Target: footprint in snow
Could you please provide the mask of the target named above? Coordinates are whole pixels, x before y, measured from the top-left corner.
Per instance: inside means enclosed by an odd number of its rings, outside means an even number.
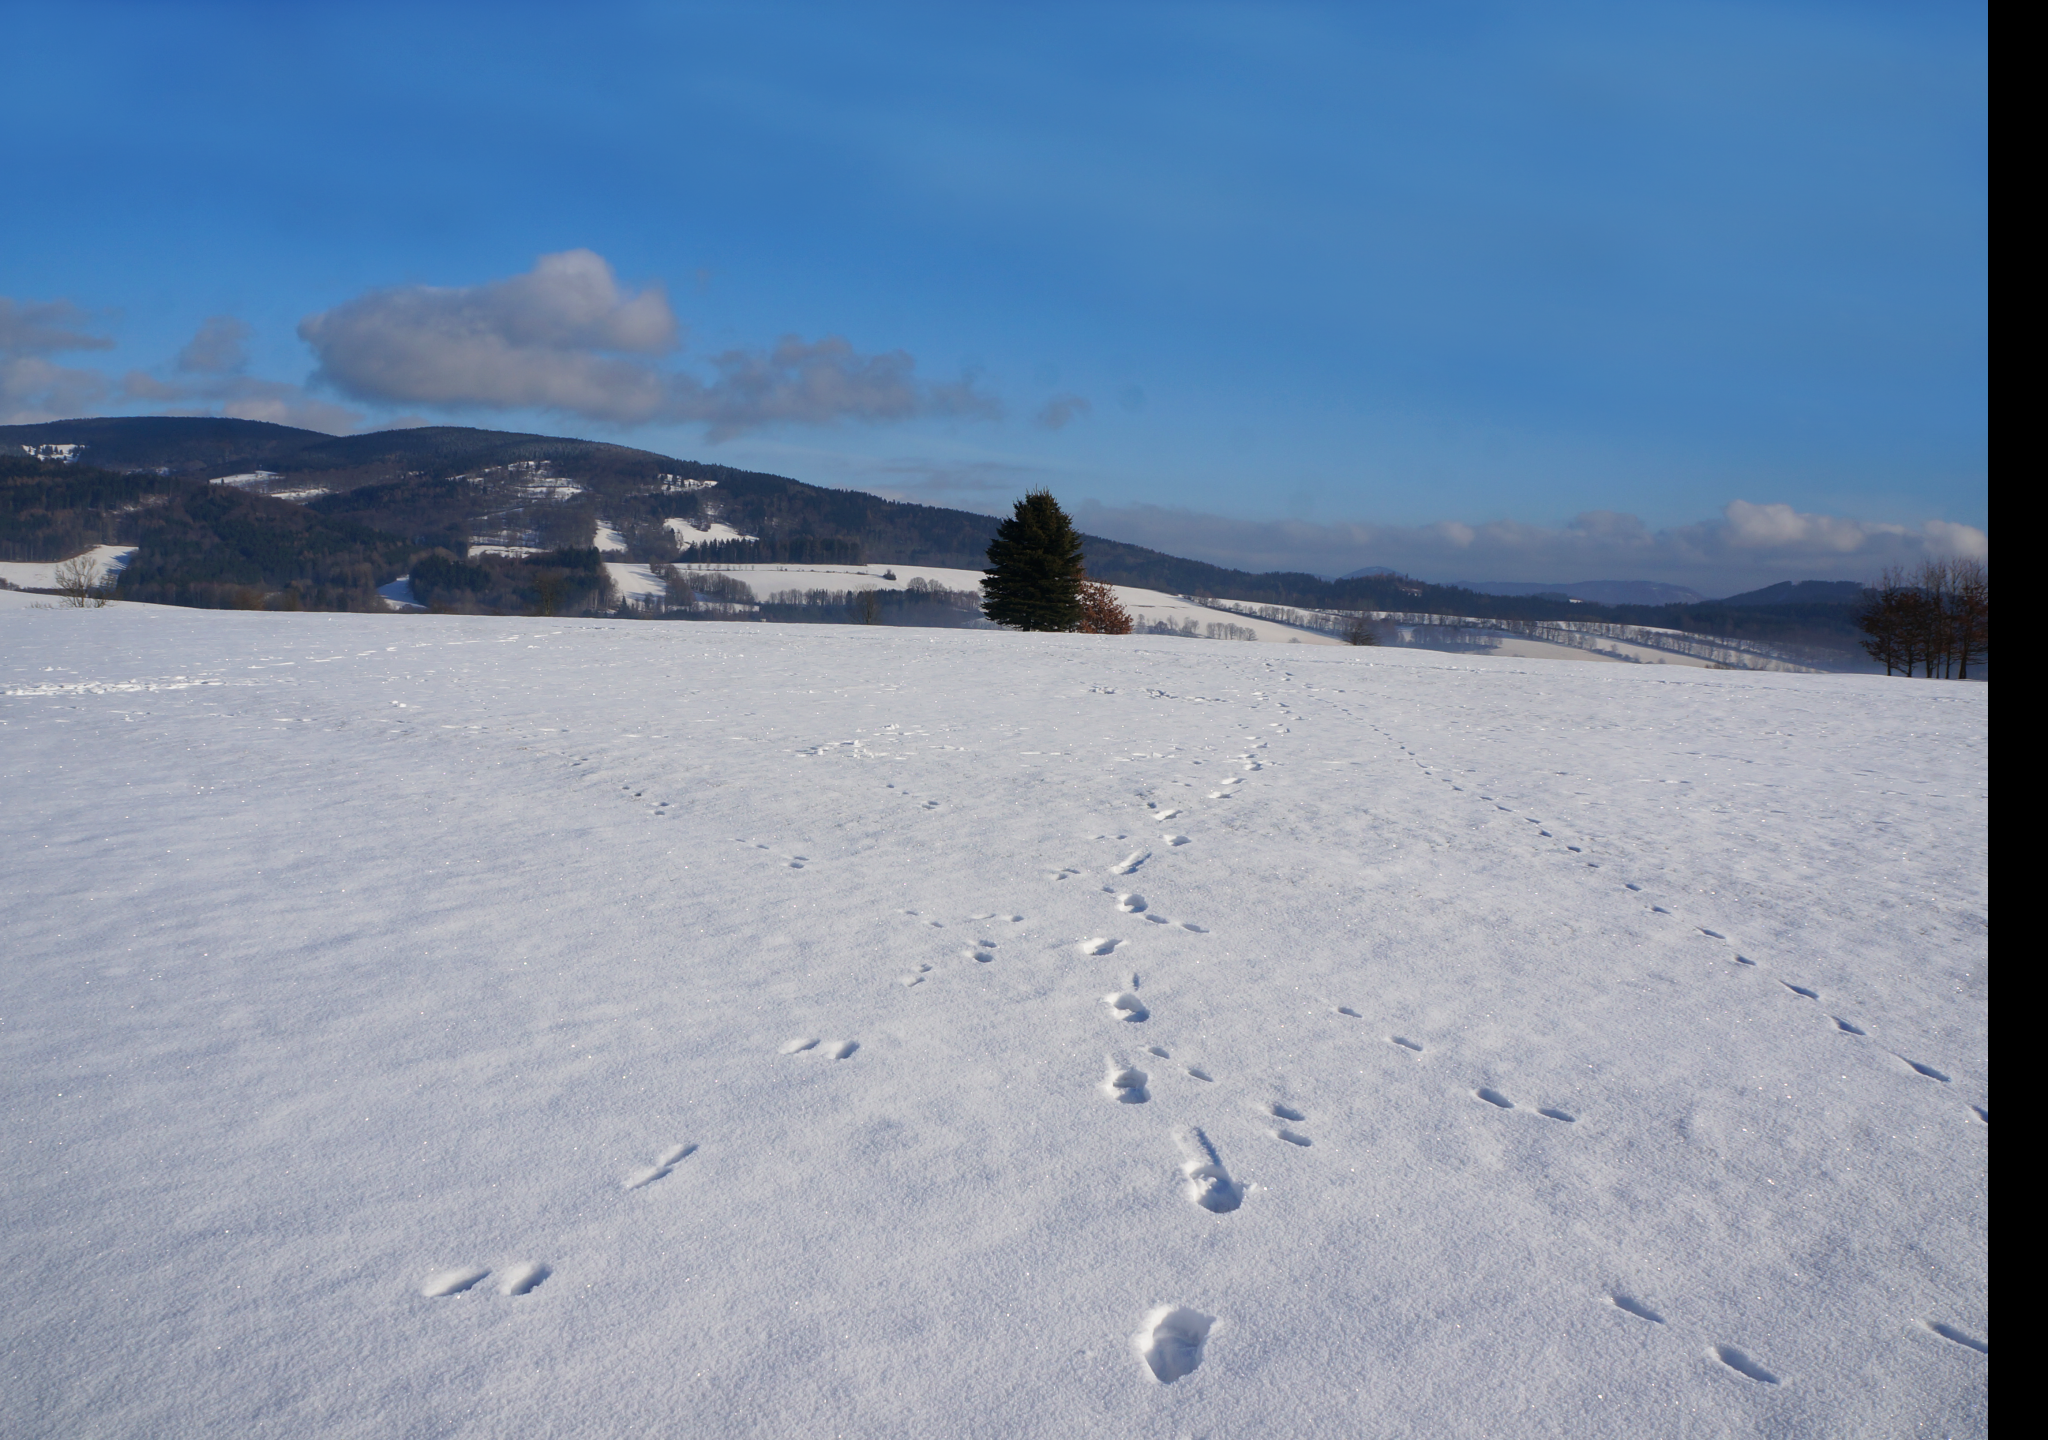
[[[656,1159],[653,1165],[636,1172],[624,1182],[623,1188],[629,1190],[639,1189],[665,1178],[671,1173],[675,1165],[695,1152],[697,1148],[693,1143],[674,1146],[662,1152]],[[812,1040],[811,1045],[818,1043]]]
[[[1143,1022],[1149,1018],[1149,1011],[1133,991],[1119,991],[1103,997],[1103,1002],[1110,1007],[1116,1018],[1128,1022]]]
[[[1335,1013],[1352,1018],[1362,1018],[1361,1013],[1348,1006],[1340,1006],[1335,1007]]]
[[[1080,871],[1072,869],[1063,869],[1056,872],[1048,872],[1047,878],[1054,882],[1061,882],[1080,874]],[[1119,871],[1114,873],[1124,873]]]
[[[1213,1083],[1213,1076],[1203,1067],[1194,1064],[1190,1064],[1184,1067],[1186,1074],[1195,1079],[1205,1082]]]
[[[1988,1356],[1988,1342],[1977,1339],[1957,1328],[1942,1322],[1922,1320],[1921,1324],[1930,1332],[1953,1343],[1984,1355]]]
[[[431,1275],[423,1284],[421,1290],[422,1295],[434,1298],[450,1296],[466,1292],[491,1273],[488,1268],[471,1266],[444,1270]]]
[[[928,965],[920,965],[916,971],[907,973],[898,977],[897,983],[906,988],[913,987],[924,982],[932,967]]]
[[[1389,1037],[1391,1043],[1415,1053],[1421,1053],[1424,1048],[1421,1044],[1403,1036],[1396,1035]]]
[[[1189,837],[1183,835],[1167,834],[1162,836],[1162,842],[1170,846],[1180,846],[1190,843]]]
[[[520,1262],[506,1271],[497,1292],[502,1296],[515,1297],[528,1295],[549,1277],[552,1272],[547,1265],[536,1262]]]
[[[964,952],[965,956],[979,963],[990,963],[996,958],[993,952],[995,948],[995,942],[988,940],[979,940],[975,942],[976,948]]]
[[[819,1053],[833,1059],[848,1059],[859,1047],[858,1041],[831,1041]],[[817,1038],[802,1037],[785,1042],[780,1048],[780,1054],[793,1055],[813,1050],[820,1046],[821,1042]],[[679,1159],[695,1150],[695,1146],[683,1147],[682,1153],[673,1158]],[[666,1162],[672,1164],[674,1160]]]
[[[1147,902],[1143,896],[1133,893],[1123,893],[1116,896],[1117,909],[1124,913],[1142,913],[1148,909]]]
[[[1834,1016],[1833,1020],[1839,1031],[1855,1036],[1866,1036],[1867,1032],[1842,1017]]]
[[[1109,1063],[1102,1085],[1103,1090],[1111,1099],[1124,1104],[1145,1104],[1150,1098],[1147,1087],[1150,1077],[1144,1070],[1122,1066],[1112,1059]]]
[[[1819,1000],[1818,992],[1808,988],[1781,981],[1780,983],[1788,990],[1797,995],[1812,1000]]]
[[[1616,1308],[1628,1314],[1655,1324],[1661,1325],[1665,1323],[1664,1319],[1648,1306],[1626,1294],[1616,1293],[1609,1297],[1610,1303]]]
[[[1711,1347],[1709,1353],[1726,1367],[1752,1381],[1770,1385],[1777,1385],[1781,1383],[1778,1377],[1767,1370],[1737,1347],[1723,1345]]]
[[[1945,1084],[1951,1083],[1951,1077],[1927,1065],[1899,1056],[1902,1062],[1918,1074]]]
[[[1271,1102],[1265,1108],[1267,1113],[1278,1119],[1298,1123],[1306,1122],[1308,1116],[1298,1109],[1279,1102]]]
[[[1111,874],[1126,875],[1134,873],[1150,858],[1150,851],[1136,851],[1127,856],[1117,864],[1109,868]],[[1079,872],[1064,872],[1059,878],[1065,878],[1066,874]]]
[[[1174,1136],[1183,1156],[1182,1173],[1189,1183],[1189,1201],[1215,1214],[1231,1213],[1241,1206],[1243,1196],[1242,1189],[1227,1173],[1213,1144],[1202,1130],[1190,1127],[1177,1131]]]
[[[1092,937],[1078,942],[1077,947],[1080,953],[1090,956],[1101,956],[1111,954],[1121,942],[1119,939],[1104,937]]]
[[[1504,1110],[1511,1110],[1515,1108],[1515,1103],[1499,1091],[1489,1087],[1484,1087],[1474,1092],[1476,1097],[1489,1104]]]
[[[1155,1381],[1162,1384],[1171,1384],[1191,1373],[1201,1365],[1207,1341],[1216,1323],[1214,1317],[1180,1306],[1161,1306],[1146,1314],[1141,1332],[1132,1339]]]

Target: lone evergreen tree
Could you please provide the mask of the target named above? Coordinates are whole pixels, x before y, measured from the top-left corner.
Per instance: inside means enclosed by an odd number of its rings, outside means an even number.
[[[1001,523],[987,553],[990,564],[982,583],[983,613],[997,623],[1023,630],[1069,632],[1076,630],[1082,621],[1081,585],[1084,578],[1082,540],[1050,491],[1034,491],[1016,503],[1014,517]]]

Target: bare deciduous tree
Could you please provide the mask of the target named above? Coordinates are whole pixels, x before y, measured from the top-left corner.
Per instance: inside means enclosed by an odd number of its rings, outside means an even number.
[[[106,588],[101,568],[94,556],[89,552],[60,563],[55,570],[55,587],[62,597],[65,606],[71,608],[103,607],[107,602]]]

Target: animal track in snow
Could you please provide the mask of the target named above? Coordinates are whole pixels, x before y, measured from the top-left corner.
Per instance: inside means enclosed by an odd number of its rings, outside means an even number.
[[[850,1059],[860,1048],[859,1042],[854,1040],[842,1040],[827,1044],[822,1052],[826,1057],[838,1060]]]
[[[1537,1113],[1542,1116],[1565,1123],[1576,1123],[1576,1117],[1568,1112],[1556,1107],[1544,1107],[1538,1109]]]
[[[1625,1294],[1615,1293],[1609,1297],[1611,1304],[1624,1312],[1641,1319],[1660,1325],[1665,1323],[1663,1318],[1643,1303]]]
[[[797,1037],[784,1042],[779,1048],[779,1053],[786,1055],[792,1055],[812,1049],[820,1043],[818,1037]]]
[[[1115,1101],[1126,1104],[1145,1104],[1150,1098],[1148,1089],[1149,1075],[1141,1069],[1122,1066],[1110,1059],[1102,1087],[1106,1094]]]
[[[1717,939],[1725,940],[1726,936],[1721,933],[1705,927],[1697,927],[1703,935]]]
[[[440,1271],[430,1276],[423,1284],[421,1290],[422,1295],[435,1298],[450,1296],[467,1291],[490,1273],[489,1268],[470,1266]]]
[[[506,1273],[499,1287],[499,1295],[516,1297],[529,1294],[548,1278],[551,1273],[549,1266],[536,1262],[522,1262],[511,1267]]]
[[[1235,1211],[1242,1203],[1242,1190],[1227,1173],[1214,1146],[1200,1128],[1188,1128],[1177,1131],[1175,1137],[1183,1156],[1182,1172],[1189,1183],[1189,1200],[1212,1213],[1223,1214]]]
[[[1303,1111],[1278,1102],[1271,1102],[1265,1108],[1267,1113],[1280,1120],[1298,1123],[1305,1122],[1308,1117]]]
[[[1313,1143],[1310,1137],[1293,1130],[1284,1127],[1272,1131],[1273,1137],[1292,1145],[1303,1148],[1309,1148]]]
[[[1128,1022],[1143,1022],[1149,1018],[1149,1012],[1137,995],[1130,991],[1119,991],[1103,997],[1104,1003],[1110,1007],[1118,1019]]]
[[[1738,953],[1734,958],[1736,963],[1751,967],[1757,967],[1757,962]]]
[[[675,1165],[695,1152],[697,1148],[695,1144],[684,1144],[672,1147],[661,1154],[652,1166],[639,1171],[625,1181],[623,1188],[633,1190],[647,1186],[667,1177]]]
[[[1335,1007],[1335,1013],[1352,1018],[1362,1018],[1361,1013],[1348,1006],[1340,1006]]]
[[[1956,1328],[1941,1322],[1922,1320],[1922,1325],[1932,1333],[1958,1345],[1988,1356],[1988,1342],[1979,1340]]]
[[[1181,817],[1184,812],[1176,809],[1159,812],[1155,818],[1161,821],[1165,821]]]
[[[1497,1090],[1488,1087],[1479,1089],[1475,1093],[1476,1097],[1489,1104],[1505,1110],[1511,1110],[1516,1108],[1513,1101]]]
[[[1162,1046],[1154,1045],[1146,1048],[1146,1052],[1158,1058],[1165,1059],[1171,1059],[1170,1052]]]
[[[1951,1077],[1927,1065],[1899,1056],[1902,1061],[1918,1074],[1945,1084],[1951,1083]]]
[[[1164,834],[1161,841],[1170,846],[1179,846],[1191,843],[1188,836],[1174,834]]]
[[[1816,1000],[1820,998],[1818,992],[1808,988],[1781,981],[1780,983],[1787,989],[1793,993],[1807,999]]]
[[[1839,1030],[1848,1034],[1856,1036],[1865,1036],[1867,1032],[1842,1017],[1831,1017]]]
[[[1741,1350],[1732,1346],[1713,1346],[1709,1352],[1725,1366],[1750,1380],[1765,1384],[1774,1385],[1781,1383],[1779,1378],[1764,1368]]]
[[[1391,1043],[1415,1053],[1421,1053],[1424,1048],[1421,1044],[1403,1036],[1390,1036]]]
[[[1133,1341],[1157,1383],[1171,1384],[1193,1372],[1202,1362],[1206,1343],[1215,1324],[1215,1318],[1181,1306],[1161,1306],[1146,1314],[1143,1328]]]
[[[916,971],[910,972],[898,977],[897,983],[906,988],[913,987],[924,982],[931,970],[930,964],[919,965]]]
[[[1117,909],[1124,913],[1141,913],[1147,911],[1148,905],[1143,896],[1133,893],[1121,893],[1116,896]]]
[[[979,963],[990,963],[996,958],[993,953],[994,941],[977,941],[977,948],[963,952],[965,956]]]
[[[1076,948],[1083,954],[1090,956],[1101,956],[1110,954],[1123,942],[1116,938],[1100,937],[1092,937],[1079,941]]]
[[[1213,1076],[1201,1066],[1191,1064],[1184,1067],[1186,1073],[1191,1077],[1204,1082],[1213,1082]]]
[[[1135,873],[1150,857],[1150,851],[1137,851],[1129,855],[1123,860],[1110,868],[1110,874],[1125,875]],[[1064,874],[1059,878],[1065,878]]]

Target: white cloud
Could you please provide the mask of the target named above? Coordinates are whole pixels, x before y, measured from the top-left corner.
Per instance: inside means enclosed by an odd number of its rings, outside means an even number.
[[[1086,398],[1076,394],[1064,393],[1051,397],[1035,416],[1036,423],[1043,428],[1055,431],[1062,429],[1073,420],[1092,412],[1092,405]]]
[[[1600,579],[1644,579],[1686,585],[1710,594],[1729,594],[1786,579],[1871,579],[1882,566],[1947,555],[1988,559],[1988,535],[1973,527],[1935,519],[1912,526],[1798,512],[1792,506],[1735,500],[1716,519],[1654,532],[1633,514],[1590,511],[1555,529],[1507,520],[1475,524],[1449,520],[1415,527],[1249,521],[1152,506],[1110,507],[1086,501],[1073,508],[1081,527],[1096,534],[1237,568],[1335,574],[1380,564],[1434,580],[1573,582]]]
[[[174,367],[180,372],[210,374],[228,374],[240,372],[247,363],[246,341],[254,333],[247,323],[231,315],[217,315],[206,320],[197,335],[175,356]]]
[[[357,399],[374,402],[564,411],[600,420],[629,423],[653,419],[662,412],[667,390],[662,375],[639,357],[666,352],[675,346],[679,326],[659,288],[625,294],[604,258],[584,249],[541,257],[529,273],[471,288],[399,287],[371,292],[303,320],[297,330],[320,361],[316,378]]]
[[[0,357],[42,355],[71,350],[112,348],[113,342],[106,337],[87,333],[81,327],[91,323],[92,316],[67,300],[22,303],[0,295]]]
[[[21,302],[0,295],[0,423],[19,424],[71,418],[91,413],[110,388],[106,376],[95,370],[63,366],[44,357],[65,351],[108,349],[113,341],[86,331],[93,317],[69,301]]]
[[[737,348],[709,357],[710,379],[666,368],[658,361],[678,347],[680,326],[659,286],[631,294],[621,288],[608,262],[589,249],[542,256],[528,274],[466,288],[403,287],[374,291],[304,320],[298,330],[319,358],[318,379],[359,400],[450,408],[541,409],[617,424],[703,422],[712,441],[767,427],[889,421],[929,415],[994,416],[1001,407],[967,381],[938,385],[918,379],[913,358],[902,351],[862,356],[842,337],[785,337],[767,350]]]

